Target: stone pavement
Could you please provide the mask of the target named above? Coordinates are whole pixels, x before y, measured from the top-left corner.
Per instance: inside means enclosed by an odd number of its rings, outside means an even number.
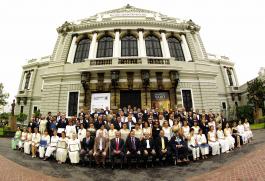
[[[121,169],[112,170],[108,168],[106,169],[98,169],[76,166],[71,166],[68,164],[59,165],[53,160],[45,162],[37,158],[33,158],[18,151],[11,150],[10,145],[10,139],[4,138],[0,138],[0,181],[7,181],[11,180],[15,181],[40,180],[73,180],[77,181],[81,180],[92,181],[109,181],[113,180],[118,181],[139,181],[143,180],[148,181],[166,181],[189,180],[265,180],[265,162],[265,154],[262,155],[265,148],[265,130],[254,130],[254,139],[252,143],[245,145],[241,148],[227,154],[222,154],[219,156],[215,156],[203,161],[194,162],[184,166],[176,166],[158,167],[146,169]]]

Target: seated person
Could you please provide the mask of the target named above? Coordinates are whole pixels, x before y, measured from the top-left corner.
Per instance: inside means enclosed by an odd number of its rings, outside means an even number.
[[[62,131],[61,134],[62,137],[59,138],[57,146],[56,155],[56,159],[59,164],[65,163],[67,157],[67,153],[68,137],[67,139],[65,131]]]
[[[19,139],[18,146],[19,150],[22,150],[24,147],[24,143],[27,137],[27,130],[25,126],[23,129],[23,132],[21,134],[20,141]]]
[[[41,136],[40,138],[40,132],[39,134],[38,129],[36,126],[34,129],[34,133],[32,135],[32,148],[31,146],[32,150],[32,158],[36,157],[36,152],[39,146],[40,140]]]
[[[233,136],[232,135],[232,130],[229,126],[229,123],[226,123],[224,131],[224,135],[226,140],[228,141],[229,145],[229,150],[233,150],[235,146],[235,140]]]
[[[105,168],[105,159],[107,154],[108,148],[109,147],[108,144],[108,139],[104,137],[103,136],[103,132],[101,129],[98,133],[98,135],[95,139],[94,147],[94,151],[93,156],[94,156],[96,161],[97,167],[100,167],[100,163],[102,163],[102,167]]]
[[[140,141],[139,139],[135,137],[135,133],[134,130],[132,130],[127,138],[126,143],[126,151],[127,149],[126,155],[128,166],[131,167],[131,160],[132,158],[136,158],[136,167],[138,167],[139,158],[141,153],[140,150]]]
[[[240,119],[237,126],[237,131],[238,133],[242,139],[243,140],[243,144],[246,144],[248,141],[248,136],[246,132],[245,131],[244,125],[240,122],[242,121]]]
[[[187,159],[188,149],[187,144],[184,140],[184,136],[183,138],[182,136],[180,128],[171,139],[169,144],[170,144],[171,151],[174,156],[176,156],[177,161],[178,163],[183,162],[188,162],[189,160]]]
[[[28,131],[26,139],[24,145],[24,153],[26,154],[30,154],[32,139],[32,131],[31,127],[28,127]]]
[[[85,162],[85,156],[88,156],[89,158],[89,160],[91,160],[93,155],[94,138],[95,137],[91,137],[91,135],[90,131],[87,130],[86,133],[86,137],[84,138],[83,139],[81,143],[81,150],[80,155],[81,161],[83,164],[84,166]]]
[[[168,142],[169,142],[167,137],[164,136],[164,130],[160,130],[159,136],[157,137],[155,141],[156,143],[156,153],[159,158],[160,164],[162,164],[162,161],[164,157],[167,161],[169,160],[170,152],[168,148]]]
[[[243,125],[244,125],[244,129],[246,133],[248,141],[250,142],[252,140],[253,136],[253,134],[250,128],[250,126],[247,118],[246,118]]]
[[[220,153],[220,146],[218,141],[217,140],[216,131],[214,130],[214,126],[210,126],[210,129],[208,133],[208,142],[209,146],[212,148],[212,155],[219,155]]]
[[[72,137],[68,142],[68,153],[70,160],[71,164],[75,164],[79,163],[80,159],[79,154],[80,148],[81,148],[79,139],[77,139],[77,134],[73,133],[72,136]]]
[[[53,136],[51,138],[50,144],[49,144],[45,153],[45,156],[44,161],[46,161],[51,155],[51,154],[55,152],[57,148],[57,144],[59,140],[59,137],[57,135],[57,131],[56,128],[53,132]]]
[[[124,159],[124,141],[125,140],[121,139],[121,134],[118,130],[115,134],[115,138],[113,138],[110,142],[110,153],[112,164],[112,169],[114,168],[115,160],[115,158],[120,158],[122,163],[123,163]]]
[[[41,135],[40,143],[39,148],[39,157],[42,158],[43,158],[48,145],[50,144],[50,135],[48,133],[47,129],[43,132],[45,133]]]
[[[190,131],[190,136],[188,138],[188,147],[192,152],[194,162],[195,160],[199,160],[200,156],[200,151],[198,143],[196,136],[194,132],[194,128],[191,128]]]
[[[197,135],[197,139],[199,147],[201,152],[202,158],[203,159],[207,158],[207,156],[209,153],[209,145],[207,144],[207,140],[205,134],[203,134],[203,130],[201,129],[199,129],[199,134]]]
[[[12,140],[11,145],[12,149],[15,149],[13,150],[17,149],[18,145],[21,135],[22,131],[21,133],[20,127],[17,127],[17,130],[13,139]]]
[[[154,140],[150,137],[150,133],[149,132],[145,132],[144,135],[144,139],[141,140],[141,150],[142,156],[144,160],[146,166],[147,168],[147,161],[149,156],[152,156],[152,168],[156,158],[155,145]]]
[[[220,125],[218,125],[217,136],[218,141],[221,147],[221,152],[224,153],[226,152],[227,154],[229,151],[229,141],[226,139],[225,138],[222,128],[222,126]]]

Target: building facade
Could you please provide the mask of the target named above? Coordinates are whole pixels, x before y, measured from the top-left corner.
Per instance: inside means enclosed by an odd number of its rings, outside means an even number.
[[[180,20],[152,11],[138,8],[128,5],[121,8],[99,13],[86,19],[71,23],[66,22],[57,29],[58,37],[52,55],[36,59],[29,60],[23,67],[17,98],[16,113],[23,112],[31,116],[34,111],[39,110],[45,114],[50,111],[54,114],[59,111],[71,116],[78,114],[79,108],[92,109],[108,105],[112,110],[129,105],[144,108],[156,107],[169,109],[177,106],[192,110],[196,109],[217,112],[223,111],[227,113],[233,109],[239,98],[238,89],[238,82],[233,62],[226,57],[207,54],[199,32],[201,28],[191,20]]]

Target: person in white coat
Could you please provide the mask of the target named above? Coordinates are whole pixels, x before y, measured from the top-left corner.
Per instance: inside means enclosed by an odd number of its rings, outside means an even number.
[[[214,126],[210,126],[210,131],[208,133],[208,142],[209,146],[212,148],[212,155],[219,155],[220,153],[220,145],[218,141],[217,140],[216,131],[214,130]]]
[[[59,138],[59,140],[57,145],[56,156],[56,160],[57,160],[59,164],[65,163],[65,162],[67,158],[67,153],[68,137],[67,139],[65,131],[62,131],[61,136],[63,137]]]
[[[44,161],[46,161],[51,155],[51,154],[55,152],[57,148],[57,144],[59,140],[59,137],[57,135],[57,130],[54,130],[53,132],[53,136],[51,138],[50,144],[49,144],[45,153],[45,156]]]
[[[208,158],[207,157],[207,156],[209,153],[209,145],[207,144],[207,140],[205,134],[203,134],[203,130],[201,129],[199,129],[199,134],[197,135],[197,139],[200,149],[202,157],[202,159]]]
[[[200,150],[196,135],[194,134],[194,130],[192,127],[190,130],[190,136],[188,138],[188,147],[192,152],[194,162],[195,160],[199,160],[200,156]]]
[[[218,142],[220,143],[221,147],[222,154],[223,153],[228,153],[229,151],[229,143],[227,139],[226,140],[221,126],[220,124],[218,127],[217,134]]]
[[[70,138],[68,139],[72,138],[72,135],[75,134],[76,134],[76,125],[73,125],[73,121],[71,120],[69,120],[68,125],[67,124],[65,131],[66,133],[66,137]]]
[[[80,124],[80,129],[78,131],[78,140],[81,142],[83,139],[84,138],[86,137],[86,129],[84,127],[83,123]]]
[[[32,135],[32,147],[31,145],[32,151],[32,158],[35,158],[36,156],[36,152],[39,146],[40,141],[41,137],[39,131],[38,133],[38,129],[36,126],[34,129],[34,133]]]
[[[49,136],[47,129],[46,131],[45,129],[44,134],[41,135],[41,138],[39,148],[39,157],[42,158],[43,158],[48,145],[50,144],[50,134]]]
[[[77,135],[75,134],[73,134],[71,139],[68,142],[68,152],[70,160],[70,161],[72,164],[76,164],[79,163],[80,159],[79,153],[81,148],[80,142],[77,138]]]
[[[26,154],[30,154],[31,149],[32,137],[32,131],[31,127],[28,127],[28,130],[27,137],[24,143],[24,153]]]

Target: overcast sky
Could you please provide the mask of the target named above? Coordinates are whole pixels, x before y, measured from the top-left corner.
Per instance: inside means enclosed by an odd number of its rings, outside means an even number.
[[[10,93],[10,101],[14,98],[17,92],[22,70],[22,65],[25,64],[27,59],[36,58],[52,54],[57,36],[56,28],[66,21],[74,21],[88,17],[100,12],[121,7],[127,4],[140,8],[156,11],[166,15],[183,19],[191,19],[196,23],[201,26],[201,36],[207,52],[215,54],[228,56],[236,65],[236,70],[240,84],[242,84],[251,79],[257,76],[260,67],[265,66],[265,51],[264,47],[265,39],[265,0],[92,0],[10,0],[0,0],[0,47],[0,59],[1,63],[0,76],[0,81],[5,85],[5,91]]]

